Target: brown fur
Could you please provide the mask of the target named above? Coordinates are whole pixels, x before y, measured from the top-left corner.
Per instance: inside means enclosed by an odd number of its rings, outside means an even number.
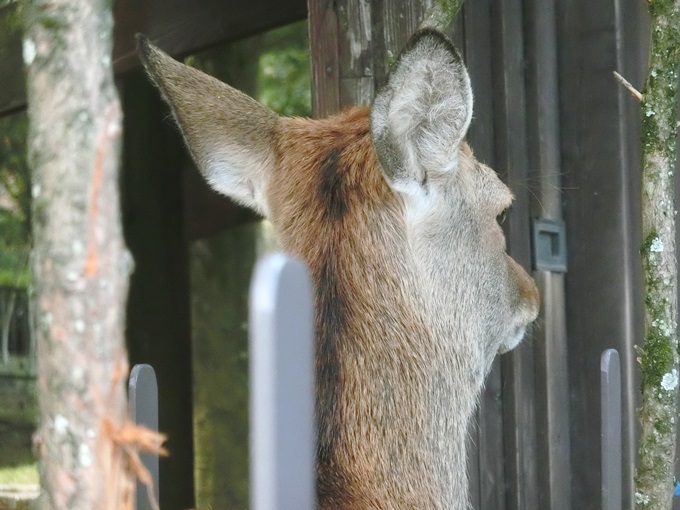
[[[538,291],[528,274],[505,253],[505,237],[495,217],[512,203],[512,194],[493,171],[476,160],[464,139],[472,114],[472,95],[466,70],[456,50],[441,34],[425,31],[412,40],[371,108],[355,108],[325,120],[280,118],[232,88],[176,62],[142,40],[141,51],[145,64],[170,104],[201,171],[214,188],[265,214],[272,222],[283,249],[308,263],[315,286],[317,343],[318,500],[321,509],[467,509],[466,446],[467,426],[494,355],[514,347],[538,312]]]
[[[285,250],[302,257],[308,263],[316,286],[317,332],[318,421],[325,426],[319,431],[319,498],[323,508],[380,508],[388,501],[398,501],[406,508],[422,505],[434,491],[430,480],[424,480],[414,466],[428,464],[424,445],[415,440],[426,426],[422,421],[423,413],[403,413],[416,402],[425,402],[425,374],[414,369],[413,356],[424,356],[432,339],[419,311],[413,309],[402,293],[403,283],[397,275],[383,269],[404,264],[408,257],[397,249],[405,235],[400,202],[387,185],[380,171],[370,135],[368,108],[357,108],[327,120],[283,119],[277,132],[277,165],[267,190],[273,223]],[[396,455],[390,458],[385,443],[409,453],[407,466],[400,465]],[[417,479],[408,479],[413,472],[418,473]],[[427,507],[437,508],[433,500]],[[397,484],[385,483],[395,478]]]

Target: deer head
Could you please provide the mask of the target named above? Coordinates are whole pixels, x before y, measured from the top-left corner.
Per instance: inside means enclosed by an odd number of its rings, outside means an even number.
[[[492,170],[476,160],[464,138],[472,116],[472,95],[468,74],[457,51],[441,33],[423,30],[410,41],[371,108],[354,108],[325,120],[282,118],[230,86],[175,61],[140,37],[140,53],[146,69],[169,104],[195,162],[208,182],[218,191],[268,217],[283,248],[307,261],[315,284],[317,341],[318,494],[321,508],[467,508],[465,441],[468,423],[494,356],[517,346],[538,311],[538,291],[528,274],[506,254],[505,237],[496,219],[512,204],[513,195]]]

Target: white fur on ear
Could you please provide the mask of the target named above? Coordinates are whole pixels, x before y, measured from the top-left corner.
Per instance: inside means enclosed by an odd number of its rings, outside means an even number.
[[[144,36],[138,36],[138,46],[140,57],[149,75],[169,105],[195,162],[209,184],[217,191],[263,214],[267,213],[262,194],[274,161],[274,131],[279,118],[276,114],[241,92],[200,71],[176,61],[151,44]]]
[[[415,35],[400,56],[396,67],[389,76],[387,85],[376,95],[371,114],[371,127],[374,144],[387,179],[396,190],[407,193],[426,182],[428,172],[450,172],[456,170],[458,149],[471,121],[473,97],[468,74],[460,56],[452,44],[440,33],[430,30],[426,30]]]

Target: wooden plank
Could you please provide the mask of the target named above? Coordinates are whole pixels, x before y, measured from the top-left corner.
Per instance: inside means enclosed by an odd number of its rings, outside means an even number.
[[[152,366],[145,364],[137,364],[131,369],[128,386],[128,393],[130,417],[133,422],[154,431],[158,432],[158,389],[156,376]],[[151,476],[155,501],[159,502],[159,460],[157,455],[147,452],[140,452],[140,459]],[[135,496],[135,510],[153,510],[152,500],[147,493],[147,487],[137,478]]]
[[[308,0],[309,16],[312,75],[312,109],[314,117],[322,118],[339,111],[340,107],[340,93],[339,48],[340,44],[337,14],[335,10],[336,3],[331,0]]]
[[[117,72],[125,71],[139,66],[136,54],[134,34],[142,31],[157,45],[172,55],[185,55],[211,45],[234,40],[284,24],[304,18],[307,14],[305,0],[251,0],[244,2],[237,0],[201,0],[200,7],[192,0],[149,0],[142,2],[135,0],[119,0],[116,4],[114,13],[116,22],[114,53],[114,60]]]
[[[315,370],[312,285],[310,276],[305,264],[287,255],[275,254],[266,257],[258,263],[252,282],[250,300],[250,341],[249,345],[250,379],[250,397],[251,507],[255,510],[281,510],[288,509],[311,510],[315,507],[316,477],[315,454],[316,448],[314,418],[315,400],[314,374]]]
[[[479,475],[480,467],[480,459],[478,452],[479,437],[480,433],[477,419],[479,415],[475,415],[473,420],[468,429],[467,450],[467,468],[469,484],[469,501],[471,509],[479,510],[481,508],[480,497],[480,479]]]
[[[340,83],[340,108],[352,105],[368,105],[372,102],[375,92],[374,69],[372,31],[372,7],[369,0],[339,0],[337,4],[339,30],[346,42],[338,47]]]
[[[491,371],[487,377],[483,394],[480,400],[478,415],[479,438],[476,452],[469,452],[479,457],[479,470],[477,474],[479,481],[479,506],[475,507],[479,510],[503,510],[508,489],[505,482],[504,462],[499,462],[499,458],[504,450],[504,420],[503,411],[504,407],[501,359],[497,358],[493,363]],[[510,486],[510,491],[514,490]]]
[[[432,5],[432,1],[388,0],[384,0],[380,2],[375,2],[377,10],[381,10],[382,27],[382,38],[389,58],[397,57],[408,41],[417,30],[428,8]]]
[[[622,87],[612,80],[612,71],[617,68],[636,86],[640,86],[642,73],[641,54],[646,38],[638,33],[646,18],[645,5],[632,1],[596,2],[573,0],[568,2],[557,2],[560,109],[560,123],[565,211],[568,233],[569,275],[565,283],[570,342],[569,357],[571,444],[573,470],[572,483],[572,508],[584,508],[600,499],[601,481],[600,462],[601,440],[599,432],[600,397],[593,389],[599,382],[599,356],[604,349],[614,347],[620,352],[623,370],[624,419],[623,424],[624,508],[634,508],[632,483],[636,454],[634,408],[638,387],[635,383],[635,353],[633,346],[642,336],[639,247],[641,243],[639,216],[640,195],[637,168],[639,164],[639,107]]]
[[[571,510],[571,466],[569,424],[569,384],[567,366],[567,343],[564,286],[564,274],[545,272],[533,273],[542,299],[542,308],[534,333],[536,388],[536,411],[538,438],[537,463],[544,468],[537,471],[538,481],[539,507],[555,510]],[[524,20],[526,43],[526,73],[529,164],[528,186],[532,189],[530,206],[532,218],[562,219],[563,206],[561,188],[559,115],[559,93],[557,79],[557,59],[555,5],[553,0],[529,0],[524,3]]]
[[[518,0],[507,0],[503,2],[492,2],[491,9],[492,72],[494,88],[494,121],[496,156],[495,169],[510,183],[525,182],[527,177],[528,159],[527,154],[524,76],[522,2]],[[510,510],[538,510],[536,450],[535,394],[534,381],[534,356],[532,342],[526,341],[519,347],[502,358],[503,381],[505,470],[506,484],[511,489],[506,498],[506,507]],[[515,189],[517,199],[507,221],[508,246],[510,254],[526,268],[530,267],[529,235],[530,225],[529,202],[526,189]]]
[[[114,12],[115,21],[113,59],[116,75],[140,67],[136,54],[134,35],[139,32],[145,33],[153,42],[172,55],[183,56],[214,44],[231,41],[284,24],[305,18],[307,12],[305,0],[251,0],[244,2],[237,0],[201,0],[200,6],[194,0],[120,0],[115,3]],[[25,89],[21,51],[21,37],[19,31],[6,32],[14,13],[15,5],[0,8],[0,26],[6,39],[0,46],[0,76],[4,77],[0,91],[0,115],[25,105]]]
[[[468,140],[479,160],[494,167],[494,122],[493,111],[494,101],[491,63],[490,0],[478,0],[464,5],[462,14],[464,18],[464,46],[460,49],[464,51],[466,64],[470,73],[471,83],[475,98],[473,118],[468,135]]]
[[[564,275],[544,271],[533,273],[540,292],[543,306],[534,330],[535,375],[536,379],[536,410],[538,441],[536,463],[542,468],[537,470],[540,508],[550,508],[556,510],[569,510],[573,508],[571,500],[571,483],[572,473],[571,456],[569,383],[568,376],[568,350],[566,330]]]
[[[601,356],[600,370],[601,384],[601,425],[602,443],[601,447],[602,467],[602,485],[601,492],[602,510],[622,510],[622,439],[621,428],[622,422],[621,409],[621,369],[618,351],[614,349],[607,349]]]
[[[395,60],[410,38],[418,28],[422,20],[424,13],[432,6],[432,0],[415,1],[411,0],[372,0],[373,8],[373,34],[372,42],[374,50],[374,69],[377,89],[384,84],[388,75],[390,66]]]

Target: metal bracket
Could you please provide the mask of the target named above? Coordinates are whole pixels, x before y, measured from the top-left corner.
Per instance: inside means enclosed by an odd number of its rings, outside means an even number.
[[[533,220],[532,227],[533,266],[536,271],[548,271],[564,273],[567,271],[567,258],[566,227],[563,221],[537,218]]]

